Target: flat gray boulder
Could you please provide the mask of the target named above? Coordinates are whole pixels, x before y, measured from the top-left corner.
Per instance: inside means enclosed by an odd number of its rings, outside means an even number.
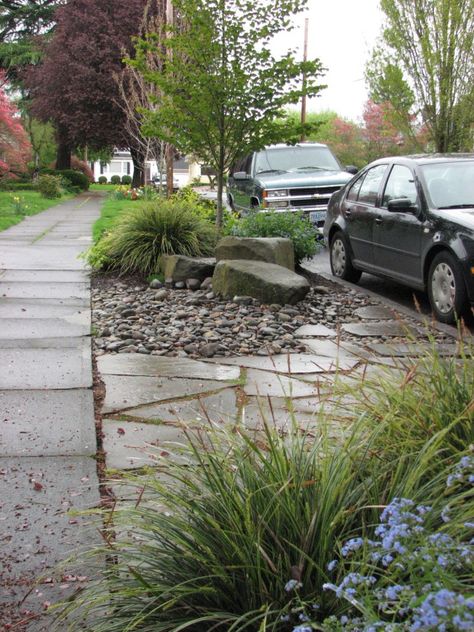
[[[185,281],[191,278],[203,281],[208,277],[212,276],[216,262],[215,258],[208,258],[188,257],[181,255],[163,255],[160,259],[160,268],[164,275],[165,279],[171,279],[175,282]]]
[[[261,261],[282,266],[294,272],[294,249],[292,240],[284,238],[246,238],[229,236],[222,239],[218,242],[216,249],[216,257],[217,261],[226,260],[246,260]]]
[[[271,263],[256,261],[234,260],[222,260],[217,263],[213,277],[212,286],[214,292],[228,298],[235,296],[250,296],[266,304],[294,304],[303,299],[309,291],[310,286],[307,280],[284,267]]]

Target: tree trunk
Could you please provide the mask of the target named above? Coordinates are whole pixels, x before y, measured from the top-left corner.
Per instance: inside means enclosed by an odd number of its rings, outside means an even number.
[[[174,166],[174,149],[172,145],[168,143],[166,146],[165,158],[166,170],[166,189],[168,198],[173,194]]]
[[[217,176],[217,200],[216,223],[216,228],[218,233],[222,232],[223,220],[223,201],[224,179],[224,173],[222,169],[219,169]]]
[[[144,186],[145,182],[145,156],[143,152],[138,148],[130,148],[131,155],[134,169],[132,181],[132,188],[138,188]]]
[[[71,169],[71,164],[72,146],[68,143],[58,140],[57,156],[56,161],[56,169],[61,170]]]

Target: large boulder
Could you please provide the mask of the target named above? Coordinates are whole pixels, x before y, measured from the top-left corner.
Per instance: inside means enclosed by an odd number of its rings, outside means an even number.
[[[218,262],[214,272],[212,286],[214,292],[228,299],[237,295],[250,296],[268,304],[294,304],[303,299],[309,291],[310,286],[307,280],[284,267],[271,263],[256,261],[234,260],[223,260]]]
[[[222,239],[218,242],[216,249],[216,257],[217,261],[224,260],[253,260],[276,264],[287,268],[294,271],[294,249],[292,240],[284,238],[246,238],[229,236]]]
[[[200,258],[188,257],[181,255],[163,255],[160,259],[160,267],[165,279],[171,279],[175,282],[185,281],[191,278],[202,281],[208,277],[212,276],[216,262],[214,258]]]

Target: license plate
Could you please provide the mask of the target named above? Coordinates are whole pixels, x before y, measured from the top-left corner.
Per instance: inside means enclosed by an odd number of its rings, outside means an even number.
[[[326,215],[326,211],[314,211],[309,213],[309,218],[312,223],[317,223],[325,220]]]

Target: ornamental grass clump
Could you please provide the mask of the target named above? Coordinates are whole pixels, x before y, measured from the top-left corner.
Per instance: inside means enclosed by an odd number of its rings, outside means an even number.
[[[187,256],[206,256],[212,254],[215,246],[216,235],[214,227],[193,212],[193,207],[183,201],[158,199],[126,212],[111,229],[87,254],[87,259],[92,266],[101,269],[114,269],[123,274],[136,273],[145,276],[159,272],[159,257],[164,254],[179,254]]]

